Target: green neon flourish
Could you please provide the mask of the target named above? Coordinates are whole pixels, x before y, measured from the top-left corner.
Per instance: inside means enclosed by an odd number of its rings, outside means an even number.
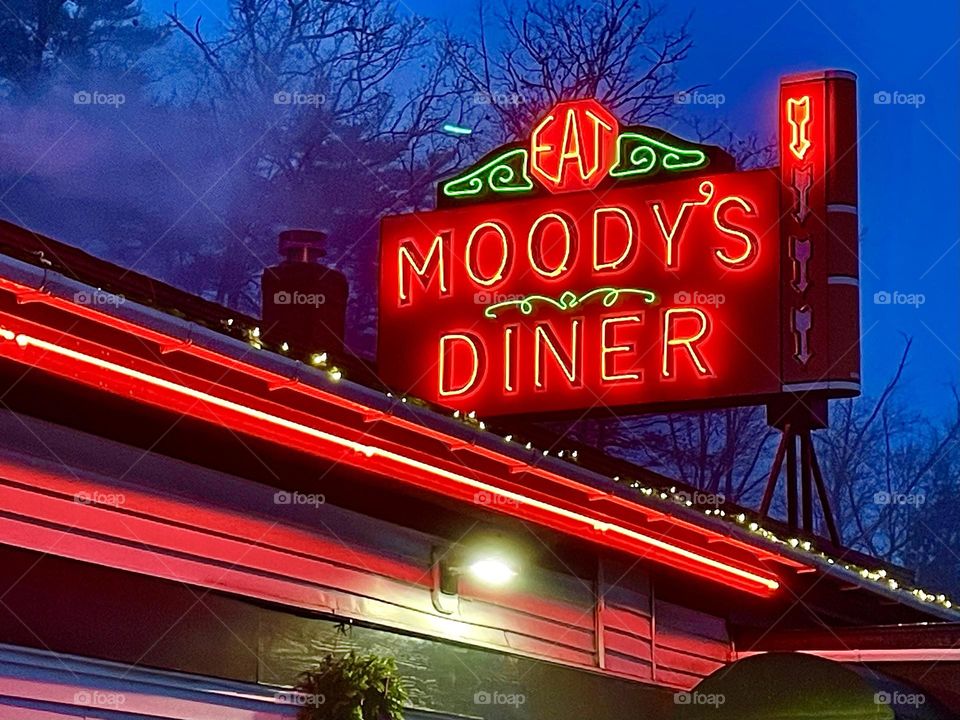
[[[527,172],[527,148],[515,148],[497,156],[482,166],[444,184],[442,188],[443,194],[449,197],[461,197],[481,194],[485,188],[494,193],[508,193],[527,192],[535,187]]]
[[[624,132],[618,138],[615,162],[608,175],[614,177],[623,177],[650,174],[659,168],[669,171],[689,170],[707,165],[708,157],[703,151],[696,149],[675,147],[643,133]]]
[[[565,291],[557,298],[534,294],[520,299],[514,299],[492,304],[483,310],[486,318],[496,318],[498,311],[511,307],[517,307],[523,315],[530,315],[534,311],[536,302],[543,303],[554,307],[562,311],[570,310],[583,304],[592,297],[602,295],[602,303],[604,307],[611,307],[619,301],[622,295],[642,295],[647,305],[656,302],[656,295],[651,291],[643,289],[603,287],[591,290],[579,296],[575,293],[570,291]]]

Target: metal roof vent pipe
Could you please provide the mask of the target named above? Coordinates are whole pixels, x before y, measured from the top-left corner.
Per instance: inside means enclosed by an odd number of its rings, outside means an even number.
[[[261,279],[263,333],[264,339],[271,345],[279,346],[285,343],[296,352],[342,354],[344,347],[345,318],[348,294],[348,281],[341,272],[320,264],[319,260],[325,255],[326,234],[320,231],[301,229],[291,229],[279,233],[279,251],[282,257],[280,264],[265,269]]]

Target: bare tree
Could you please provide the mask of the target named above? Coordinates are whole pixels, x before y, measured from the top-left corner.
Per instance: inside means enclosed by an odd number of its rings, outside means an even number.
[[[596,97],[619,116],[630,123],[645,123],[672,113],[678,64],[686,57],[692,45],[686,23],[672,30],[661,29],[662,9],[637,0],[598,0],[585,5],[575,0],[529,0],[523,5],[504,5],[491,16],[482,1],[477,7],[476,37],[460,38],[447,34],[448,55],[474,95],[476,104],[485,108],[484,119],[502,128],[502,139],[512,139],[523,136],[542,111],[559,100],[580,97]],[[497,33],[490,32],[492,22],[499,28]],[[493,39],[503,33],[502,40]]]
[[[237,193],[225,212],[218,300],[249,308],[259,274],[275,257],[274,240],[277,228],[292,225],[325,228],[332,237],[327,261],[345,271],[357,296],[372,298],[376,284],[370,257],[375,256],[377,219],[383,214],[418,207],[426,201],[438,176],[459,162],[460,146],[441,130],[445,118],[462,113],[463,86],[440,56],[423,19],[406,15],[395,4],[373,0],[233,0],[227,32],[208,40],[199,21],[189,27],[175,9],[167,15],[185,42],[197,49],[197,75],[206,87],[200,102],[207,102],[222,126],[222,139],[242,167],[233,172],[247,178],[244,194]],[[374,302],[352,303],[351,327],[359,330],[360,350],[372,346]]]
[[[129,69],[140,55],[163,40],[165,31],[148,23],[139,2],[131,0],[11,0],[0,4],[0,33],[4,39],[0,46],[0,85],[4,85],[15,95],[35,95],[45,88],[46,81],[59,76],[69,81],[80,81],[92,70],[115,68]]]
[[[943,477],[944,468],[956,461],[957,444],[960,439],[960,401],[954,393],[956,404],[954,417],[943,424],[932,423],[915,409],[898,402],[896,394],[908,363],[911,341],[907,340],[897,370],[877,399],[872,402],[846,400],[833,403],[830,428],[818,434],[817,444],[840,528],[846,544],[878,556],[900,561],[911,543],[915,550],[920,538],[916,525],[922,518],[927,497],[937,498],[939,491],[936,480]]]

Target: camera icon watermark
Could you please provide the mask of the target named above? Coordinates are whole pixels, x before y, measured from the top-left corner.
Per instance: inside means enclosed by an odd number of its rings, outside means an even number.
[[[487,507],[513,507],[518,505],[518,501],[508,497],[491,493],[487,491],[479,491],[473,495],[473,500],[475,504]]]
[[[298,707],[319,707],[325,703],[325,696],[322,694],[305,693],[291,690],[289,691],[279,691],[274,694],[275,701],[280,704]]]
[[[510,693],[495,691],[479,690],[474,695],[474,704],[488,706],[508,706],[518,708],[526,703],[526,695],[521,693]]]
[[[76,304],[91,306],[107,306],[111,305],[118,306],[126,302],[126,298],[121,294],[116,294],[107,292],[100,290],[90,290],[88,291],[79,291],[74,294],[73,299]]]
[[[91,106],[105,106],[118,108],[127,102],[124,94],[120,93],[106,93],[94,90],[92,91],[82,90],[74,93],[73,98],[74,105]]]
[[[715,307],[725,304],[726,300],[724,293],[703,292],[695,290],[691,291],[685,290],[679,290],[674,295],[674,302],[681,305],[693,305],[698,306],[709,305]]]
[[[680,501],[689,506],[706,506],[719,507],[725,503],[725,495],[722,493],[713,493],[695,490],[690,491],[684,490],[676,492],[676,496]]]
[[[95,491],[80,491],[74,494],[73,499],[75,503],[86,505],[97,505],[115,507],[122,507],[126,502],[126,498],[124,494],[120,493],[109,493],[93,490]]]
[[[325,504],[325,495],[318,493],[308,493],[279,491],[274,494],[273,499],[274,504],[279,505],[288,505],[309,506],[318,507]]]
[[[874,700],[875,704],[893,707],[899,706],[917,708],[926,703],[926,696],[922,693],[907,693],[900,691],[880,691],[874,694]]]
[[[716,108],[726,103],[726,99],[724,93],[705,93],[698,90],[696,91],[680,91],[674,94],[673,98],[673,102],[678,105],[709,106]]]
[[[125,695],[121,693],[96,690],[82,690],[74,693],[73,700],[75,704],[89,707],[118,709],[125,704]]]
[[[901,493],[881,491],[873,494],[873,502],[878,505],[898,505],[915,507],[919,507],[925,503],[925,495],[921,493]]]
[[[515,294],[496,293],[487,291],[479,291],[474,294],[473,300],[475,304],[486,306],[506,302],[515,302],[523,299],[524,295]]]
[[[526,99],[521,93],[515,92],[493,92],[493,93],[483,91],[474,93],[473,100],[474,104],[483,105],[511,106],[517,106],[525,103]]]
[[[895,290],[891,291],[882,290],[874,293],[873,298],[874,305],[911,306],[918,310],[926,301],[924,293],[906,293]]]
[[[297,91],[291,91],[281,90],[274,94],[273,101],[275,105],[292,106],[298,107],[303,106],[318,108],[323,105],[326,100],[326,95],[318,93],[304,93]]]
[[[875,93],[873,97],[873,101],[875,105],[898,105],[911,106],[917,109],[926,102],[926,98],[924,94],[920,93],[906,93],[898,91],[890,91],[882,90]]]
[[[673,698],[676,705],[709,706],[717,708],[721,706],[725,703],[725,695],[720,693],[705,693],[698,691],[680,691],[673,694]]]
[[[291,292],[284,290],[275,292],[273,298],[274,304],[279,305],[309,306],[318,307],[325,304],[326,300],[325,294],[321,293],[306,293],[298,291]]]

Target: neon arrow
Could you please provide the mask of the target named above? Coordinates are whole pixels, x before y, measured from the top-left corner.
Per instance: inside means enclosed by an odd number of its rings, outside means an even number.
[[[787,103],[787,120],[791,128],[791,141],[789,147],[791,151],[797,159],[802,160],[811,145],[808,133],[810,118],[810,96],[804,96],[800,98],[788,98]]]
[[[813,180],[811,166],[808,164],[801,168],[795,167],[792,174],[792,190],[796,199],[796,204],[793,214],[799,224],[803,224],[810,213],[809,198],[809,192],[812,186]]]
[[[811,244],[809,237],[803,238],[791,237],[791,255],[794,265],[794,275],[792,285],[799,293],[804,293],[809,284],[807,267],[811,256]]]
[[[812,327],[812,310],[808,305],[801,308],[794,308],[793,315],[793,328],[795,335],[795,356],[801,364],[806,365],[812,354],[809,347],[809,332]]]

